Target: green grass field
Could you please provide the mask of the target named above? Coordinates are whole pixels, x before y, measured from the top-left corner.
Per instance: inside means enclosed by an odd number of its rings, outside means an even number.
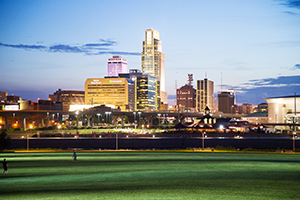
[[[84,152],[78,152],[78,163],[72,163],[72,152],[62,153],[0,153],[1,162],[6,157],[9,166],[8,175],[0,175],[0,199],[300,199],[300,155],[288,154],[266,154],[230,153],[176,152],[96,152],[92,153]]]

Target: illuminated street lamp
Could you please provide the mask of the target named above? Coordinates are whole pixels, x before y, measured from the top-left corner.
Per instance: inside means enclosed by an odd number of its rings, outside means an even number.
[[[101,117],[103,116],[99,113],[97,114],[98,118],[98,126],[99,124],[99,120],[100,122],[99,117],[100,115]]]
[[[133,120],[135,124],[136,122],[136,112],[133,112],[134,120]]]
[[[160,118],[161,114],[159,114],[161,113],[157,114],[159,119],[159,127],[160,125]]]
[[[293,132],[293,152],[295,152],[295,140],[296,132]]]
[[[207,132],[202,132],[202,149],[204,149],[204,143],[205,133]]]
[[[105,122],[109,123],[109,115],[112,113],[110,112],[105,112],[107,121]]]
[[[140,124],[140,122],[141,112],[139,110],[138,115],[139,115],[138,124]]]

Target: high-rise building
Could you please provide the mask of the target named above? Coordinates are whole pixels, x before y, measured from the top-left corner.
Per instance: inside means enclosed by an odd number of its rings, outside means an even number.
[[[122,78],[110,77],[105,78],[88,78],[85,83],[85,105],[104,105],[119,108],[123,111],[128,110],[133,110],[134,104],[134,87],[133,83],[130,79]]]
[[[231,92],[220,92],[222,93],[218,94],[218,107],[220,112],[227,113],[231,113],[234,111],[232,110],[234,103],[234,94]]]
[[[204,80],[197,80],[197,84],[196,103],[196,107],[197,111],[202,112],[204,112],[206,107],[207,107],[211,110],[213,110],[214,106],[214,83],[213,81],[209,81],[206,77]]]
[[[159,78],[160,84],[160,96],[162,97],[161,101],[165,103],[167,103],[167,98],[166,100],[167,95],[165,91],[165,67],[164,54],[162,51],[162,44],[160,40],[159,32],[155,30],[151,29],[147,29],[145,32],[145,41],[143,41],[143,50],[141,58],[141,62],[142,64],[141,69],[142,73],[145,73]]]
[[[126,78],[132,80],[134,84],[134,91],[135,95],[134,106],[134,110],[159,110],[160,108],[160,86],[158,77],[152,76],[148,74],[142,73],[138,70],[136,69],[132,69],[128,72],[130,73],[123,74],[119,74],[119,77]]]
[[[70,107],[70,105],[84,105],[85,92],[84,91],[68,90],[63,90],[59,89],[53,94],[49,95],[49,100],[50,100],[55,103],[60,102],[62,102],[62,110],[65,111],[69,111]]]
[[[108,73],[108,77],[117,77],[119,73],[127,73],[127,59],[123,58],[120,56],[113,56],[113,58],[108,58],[107,61]]]

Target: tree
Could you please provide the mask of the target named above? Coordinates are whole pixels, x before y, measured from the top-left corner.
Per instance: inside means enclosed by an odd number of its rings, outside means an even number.
[[[3,150],[8,148],[8,146],[9,148],[11,144],[11,140],[9,136],[8,138],[6,131],[3,130],[0,135],[0,150]]]

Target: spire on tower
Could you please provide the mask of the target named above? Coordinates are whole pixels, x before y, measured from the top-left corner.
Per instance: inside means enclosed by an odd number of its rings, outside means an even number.
[[[190,87],[193,83],[193,74],[188,74],[188,84]]]

